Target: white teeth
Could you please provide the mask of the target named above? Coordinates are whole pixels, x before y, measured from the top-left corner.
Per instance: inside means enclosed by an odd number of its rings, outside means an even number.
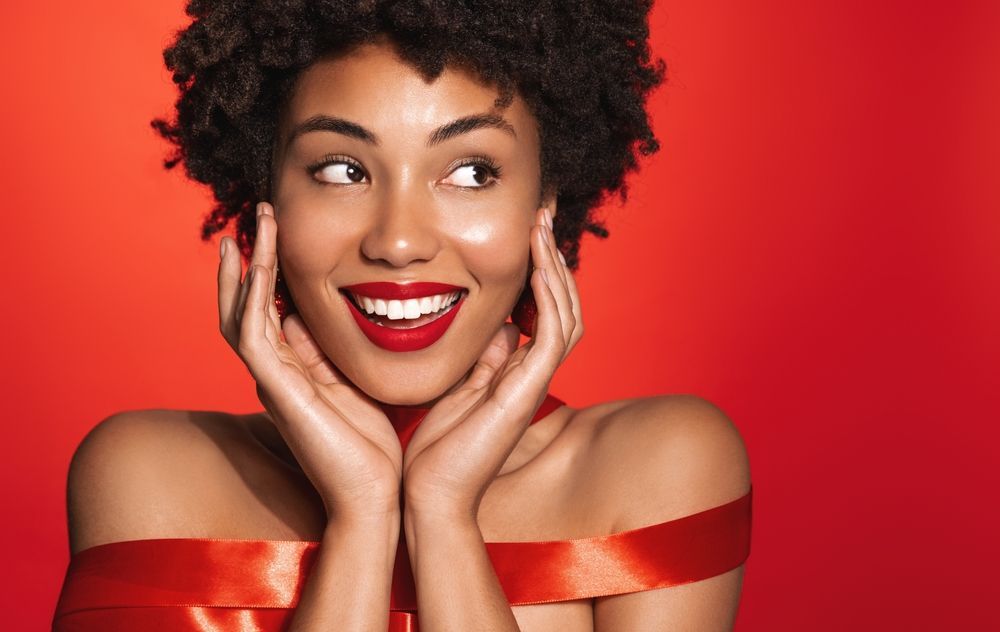
[[[404,311],[402,302],[397,300],[389,300],[387,303],[387,317],[391,320],[396,320],[404,318]]]
[[[423,315],[437,312],[452,305],[462,293],[459,291],[412,299],[400,300],[388,300],[377,298],[371,298],[354,294],[355,301],[368,315],[374,314],[384,316],[391,320],[409,319],[416,319]]]
[[[404,318],[411,319],[419,318],[421,314],[420,305],[420,301],[417,299],[410,299],[403,301],[403,308]]]

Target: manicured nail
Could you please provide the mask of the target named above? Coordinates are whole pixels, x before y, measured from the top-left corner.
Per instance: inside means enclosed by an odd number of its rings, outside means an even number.
[[[228,251],[228,245],[227,241],[224,237],[220,243],[220,259],[224,259]]]

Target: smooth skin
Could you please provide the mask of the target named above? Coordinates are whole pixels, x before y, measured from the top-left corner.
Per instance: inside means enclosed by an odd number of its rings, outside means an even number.
[[[421,630],[731,630],[739,598],[742,569],[683,586],[580,601],[509,607],[489,562],[484,541],[569,539],[617,532],[680,517],[739,498],[749,490],[749,468],[740,435],[720,410],[699,397],[676,395],[618,401],[579,410],[563,407],[533,425],[530,420],[557,369],[583,335],[579,294],[551,233],[556,199],[540,190],[538,125],[520,96],[506,109],[495,108],[496,88],[455,67],[428,84],[383,41],[313,65],[303,73],[281,121],[274,155],[273,200],[258,205],[257,243],[245,276],[233,240],[223,238],[219,274],[220,330],[253,375],[265,413],[240,417],[218,413],[139,411],[113,416],[90,433],[74,456],[68,485],[72,551],[107,542],[158,537],[227,537],[323,541],[290,629],[386,630],[392,563],[402,528],[416,581]],[[420,352],[394,353],[377,348],[361,334],[337,288],[373,280],[434,280],[469,288],[466,303],[442,339]],[[431,407],[404,454],[377,401]],[[504,324],[529,272],[539,312],[534,337],[519,348],[516,328]],[[272,298],[278,265],[300,312],[280,322]],[[484,113],[494,117],[481,124],[434,137],[449,122]],[[303,124],[321,117],[353,123],[303,131]],[[499,177],[466,161],[485,156],[501,167]]]

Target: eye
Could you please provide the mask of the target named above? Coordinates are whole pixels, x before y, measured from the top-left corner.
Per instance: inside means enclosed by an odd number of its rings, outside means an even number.
[[[363,182],[367,177],[364,171],[358,163],[345,157],[329,157],[310,167],[309,170],[313,177],[323,183],[343,185],[349,185]]]
[[[499,165],[490,159],[482,157],[469,160],[455,168],[444,181],[445,183],[464,188],[484,188],[493,185],[500,175],[501,171]]]

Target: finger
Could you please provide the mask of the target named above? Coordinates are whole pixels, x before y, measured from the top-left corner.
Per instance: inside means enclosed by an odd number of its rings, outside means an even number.
[[[562,335],[562,326],[554,296],[548,286],[543,268],[536,268],[528,279],[538,307],[534,334],[530,342],[515,353],[526,352],[497,385],[493,396],[489,401],[497,403],[502,410],[514,411],[523,403],[533,401],[540,403],[556,370],[564,357],[565,344]]]
[[[503,367],[507,360],[516,349],[519,339],[519,331],[516,325],[507,322],[497,332],[486,349],[481,355],[471,372],[463,387],[474,389],[484,388],[490,384],[499,370]]]
[[[247,274],[248,281],[244,284],[249,288],[247,295],[244,311],[240,324],[238,350],[251,373],[259,381],[263,381],[262,376],[266,371],[271,360],[276,357],[273,346],[267,339],[265,311],[263,307],[269,281],[267,269],[253,264]]]
[[[257,204],[257,225],[254,248],[251,258],[251,264],[260,266],[268,270],[271,281],[269,285],[269,297],[273,292],[276,278],[277,266],[276,241],[277,225],[270,205],[265,202]]]
[[[258,235],[254,255],[256,259],[259,255],[259,264],[269,269],[271,280],[267,300],[267,314],[274,331],[281,332],[281,324],[275,301],[275,290],[278,271],[278,261],[276,245],[277,224],[272,206],[266,202],[260,202],[258,206]]]
[[[545,372],[551,377],[563,356],[566,344],[564,333],[564,327],[555,295],[550,286],[554,281],[555,273],[549,273],[544,266],[538,266],[532,273],[530,282],[537,307],[535,331],[529,350],[525,358],[526,364],[530,363],[537,370]],[[540,251],[544,248],[540,231],[536,231],[531,247]]]
[[[549,234],[550,240],[550,249],[554,256],[558,260],[555,264],[559,270],[561,279],[565,288],[573,316],[574,325],[570,334],[567,353],[583,335],[582,311],[580,305],[579,294],[572,271],[568,267],[564,254],[557,248],[554,232],[552,231],[553,217],[549,208],[547,216],[547,224],[550,230]]]
[[[262,202],[257,205],[256,224],[256,229],[253,250],[251,254],[239,299],[237,303],[235,311],[237,325],[241,322],[246,310],[247,297],[251,285],[247,281],[249,277],[249,272],[255,264],[265,267],[266,255],[262,254],[262,250],[266,249],[266,241],[267,235],[261,219]]]
[[[240,337],[241,346],[250,350],[254,358],[245,357],[248,363],[253,362],[258,365],[258,369],[252,372],[256,377],[260,375],[260,371],[279,361],[283,355],[280,329],[275,328],[268,314],[267,298],[270,285],[269,272],[260,266],[253,265],[254,276],[248,284],[250,288],[246,303],[244,320],[241,324]]]
[[[275,295],[275,282],[272,281],[270,290],[267,301],[268,323],[269,330],[272,329],[279,335],[282,333],[281,318],[278,312]],[[272,278],[277,275],[275,273]]]
[[[220,261],[217,280],[218,286],[219,326],[224,337],[231,346],[235,346],[236,340],[236,331],[235,308],[241,292],[240,282],[241,272],[240,256],[234,240],[228,237],[223,237],[220,243]]]
[[[568,344],[575,326],[575,318],[572,308],[571,300],[562,278],[559,274],[558,269],[561,265],[552,246],[552,233],[545,222],[535,228],[540,234],[537,252],[533,249],[536,267],[544,268],[547,272],[548,286],[555,299],[559,318],[561,325],[564,343]]]
[[[565,264],[565,260],[561,258],[561,261],[567,272],[566,281],[566,286],[572,305],[572,309],[575,319],[575,326],[570,341],[567,352],[579,341],[584,332],[584,328],[582,316],[582,311],[579,292],[575,280],[574,276]]]
[[[251,278],[250,272],[253,268],[252,259],[243,276],[242,282],[237,297],[236,304],[233,309],[235,326],[237,336],[242,324],[242,321],[245,315],[248,296],[251,286],[250,282]]]
[[[250,259],[247,263],[247,270],[243,277],[243,284],[240,288],[240,292],[239,297],[236,301],[236,308],[233,310],[236,316],[236,328],[238,332],[242,324],[244,315],[246,314],[247,296],[250,292],[250,270],[252,270],[254,265],[254,254],[257,249],[257,244],[260,243],[260,221],[257,224],[257,235],[254,239],[254,252],[250,253]]]
[[[293,350],[312,378],[318,383],[326,385],[337,383],[343,383],[347,381],[322,351],[298,314],[294,314],[287,316],[282,326],[286,342]]]
[[[564,285],[566,284],[566,276],[565,265],[559,265],[565,261],[561,256],[554,233],[553,224],[553,217],[550,209],[544,207],[543,212],[546,225],[548,229],[548,248],[561,279]]]
[[[563,313],[574,313],[574,319],[566,319],[575,321],[575,312],[572,308],[573,303],[571,294],[568,289],[569,279],[572,275],[565,264],[565,259],[557,245],[553,229],[553,219],[550,209],[545,208],[544,213],[545,222],[547,229],[547,245],[552,265],[557,271],[562,285],[550,284]],[[565,309],[568,305],[569,309]]]
[[[272,272],[277,258],[276,253],[275,239],[277,226],[273,214],[273,210],[267,202],[260,202],[257,206],[257,220],[256,235],[252,259],[252,264],[261,266]]]
[[[269,282],[265,285],[263,303],[257,307],[262,311],[264,326],[264,333],[266,338],[276,351],[281,344],[281,331],[280,322],[271,316],[275,308],[271,290],[274,282],[270,280],[274,276],[268,271],[268,276]]]

